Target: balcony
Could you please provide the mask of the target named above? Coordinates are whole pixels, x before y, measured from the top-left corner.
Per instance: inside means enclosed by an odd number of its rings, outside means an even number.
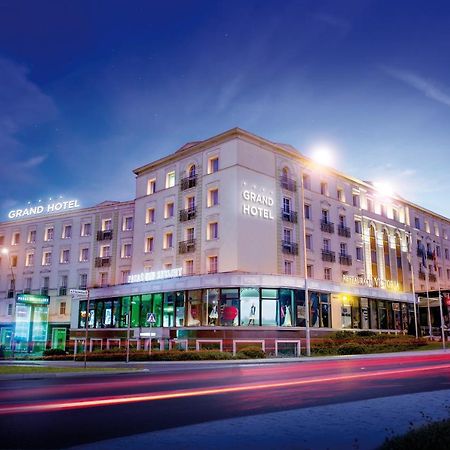
[[[197,176],[195,175],[187,177],[181,179],[180,182],[180,188],[182,191],[188,189],[195,187],[196,185]]]
[[[419,271],[418,275],[419,279],[420,279],[425,281],[426,277],[425,273],[421,271]]]
[[[322,260],[328,262],[335,262],[336,258],[335,257],[335,252],[330,250],[322,249]]]
[[[431,273],[429,275],[429,281],[433,283],[437,281],[437,278],[435,274]]]
[[[338,235],[343,237],[350,238],[351,236],[351,234],[350,227],[344,226],[339,225],[338,228]]]
[[[97,232],[97,241],[112,240],[113,236],[113,230],[103,230],[105,231],[100,230],[98,231]]]
[[[293,192],[295,192],[297,188],[297,184],[296,181],[290,178],[283,176],[281,177],[280,178],[280,184],[283,189]]]
[[[111,264],[111,257],[96,257],[95,260],[95,267],[98,268],[105,267],[109,267]]]
[[[350,255],[344,254],[340,254],[339,257],[339,263],[342,265],[351,266],[352,264],[352,256]]]
[[[179,218],[180,222],[183,222],[191,220],[195,218],[196,216],[196,207],[194,207],[185,209],[179,211]]]
[[[188,239],[190,240],[180,241],[179,244],[179,253],[181,254],[193,252],[195,251],[195,247],[196,241],[195,239]]]
[[[297,255],[298,255],[298,244],[294,242],[288,241],[284,241],[283,239],[282,244],[282,252],[286,254]]]
[[[63,296],[67,295],[67,287],[60,287],[59,290],[59,296]]]
[[[283,221],[285,221],[293,223],[297,223],[298,219],[298,215],[296,211],[287,211],[283,209],[282,209],[281,213],[281,217]]]
[[[42,287],[40,290],[40,294],[43,295],[48,296],[49,292],[49,288],[47,287]]]
[[[322,220],[321,221],[321,231],[329,233],[334,233],[334,223],[328,221]]]

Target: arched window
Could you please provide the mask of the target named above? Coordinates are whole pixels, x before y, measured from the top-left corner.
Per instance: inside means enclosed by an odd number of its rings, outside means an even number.
[[[288,179],[289,177],[289,169],[286,167],[285,166],[282,170],[282,176],[284,179]]]
[[[370,226],[370,242],[371,258],[372,276],[375,277],[379,277],[377,259],[377,248],[376,235],[376,231],[374,226]]]
[[[189,167],[188,172],[189,179],[190,178],[192,178],[196,176],[196,168],[195,164],[193,164]]]
[[[383,248],[385,267],[385,279],[387,280],[391,280],[392,278],[390,259],[389,238],[387,231],[383,229]]]
[[[403,276],[402,259],[401,244],[400,237],[397,233],[395,236],[396,255],[397,273],[397,280],[399,284],[400,289],[403,290]]]

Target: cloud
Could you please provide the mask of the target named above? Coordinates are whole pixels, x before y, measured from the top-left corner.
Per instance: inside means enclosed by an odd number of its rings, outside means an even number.
[[[44,155],[39,155],[32,157],[27,160],[26,160],[20,164],[23,168],[31,168],[36,167],[43,163],[47,158],[47,155],[43,154]]]
[[[349,22],[344,19],[338,17],[333,15],[321,13],[317,14],[313,14],[313,18],[325,24],[345,33],[349,32],[351,27]]]
[[[396,69],[384,66],[380,68],[388,75],[406,84],[422,93],[427,97],[432,99],[445,105],[450,107],[450,93],[447,93],[430,80],[428,80],[410,71]]]

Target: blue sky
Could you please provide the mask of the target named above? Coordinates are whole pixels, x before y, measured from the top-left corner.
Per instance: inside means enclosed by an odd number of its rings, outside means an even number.
[[[2,220],[10,208],[58,195],[79,198],[85,207],[107,199],[127,200],[135,196],[132,169],[174,151],[187,141],[200,140],[237,126],[274,141],[289,143],[307,155],[318,142],[326,142],[335,149],[337,169],[366,180],[389,180],[401,195],[450,218],[450,3],[446,1],[247,1],[45,1],[0,0],[0,151],[2,156],[0,206]]]

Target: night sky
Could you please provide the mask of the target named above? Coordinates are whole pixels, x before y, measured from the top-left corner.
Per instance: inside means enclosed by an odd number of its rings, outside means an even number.
[[[0,145],[1,161],[0,220],[4,220],[9,209],[57,196],[79,199],[84,207],[106,200],[134,199],[134,177],[132,169],[179,149],[185,142],[204,139],[236,126],[274,141],[288,143],[307,155],[321,142],[334,149],[337,169],[365,180],[388,181],[403,196],[450,218],[450,2],[401,0],[371,1],[250,1],[124,1],[0,0]]]

